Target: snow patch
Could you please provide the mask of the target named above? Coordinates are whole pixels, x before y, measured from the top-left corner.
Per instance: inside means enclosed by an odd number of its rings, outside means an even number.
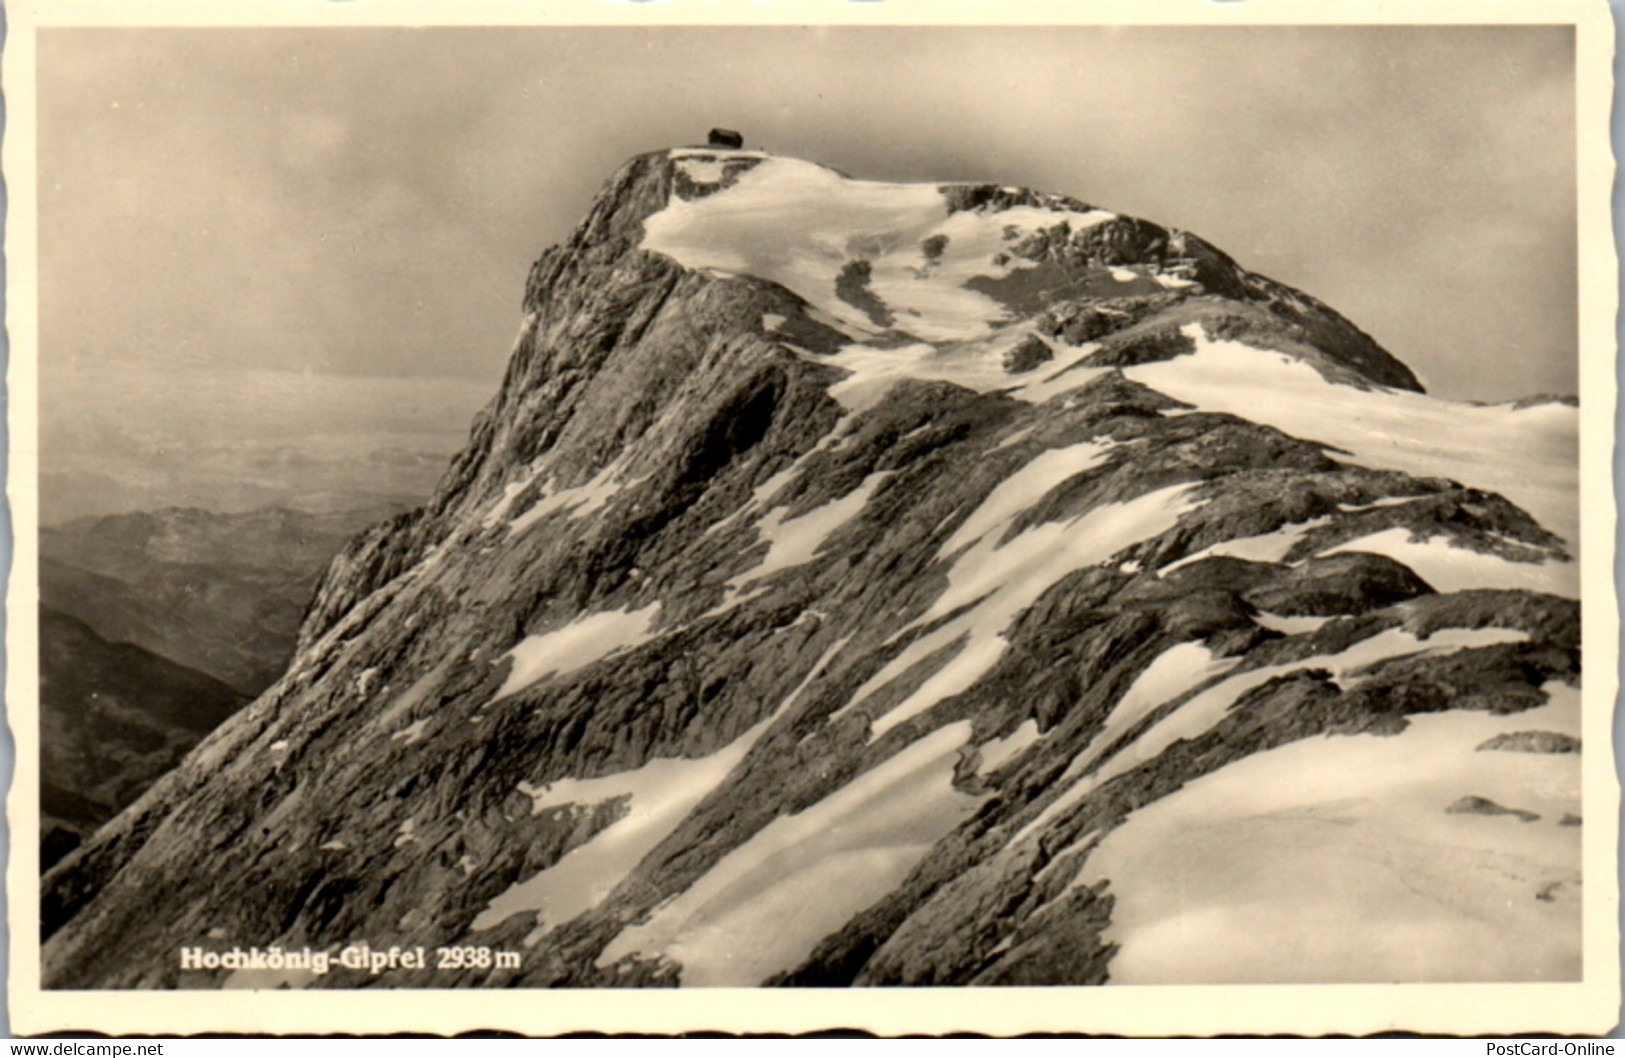
[[[845,345],[834,355],[810,357],[814,362],[843,369],[850,374],[830,387],[828,392],[851,417],[879,404],[894,384],[907,380],[949,382],[980,393],[990,392],[1009,385],[1010,377],[1002,368],[1001,346],[1015,344],[1019,336],[1011,335],[992,342],[971,343],[942,347],[922,342],[895,348],[882,348],[861,344]]]
[[[1058,396],[1077,390],[1114,369],[1106,367],[1080,367],[1075,365],[1100,349],[1097,342],[1075,347],[1050,343],[1050,347],[1057,354],[1055,359],[1026,376],[1022,383],[1004,390],[1009,396],[1033,404],[1044,404]]]
[[[1162,652],[1139,675],[1109,713],[1102,727],[1068,767],[1055,785],[1072,782],[1095,764],[1104,750],[1156,709],[1234,667],[1236,660],[1216,657],[1200,642],[1179,643]],[[1034,819],[1018,832],[1012,841],[1019,841],[1042,828],[1098,786],[1098,781],[1076,782]]]
[[[1073,519],[1030,527],[1002,545],[995,542],[1019,509],[1010,506],[1003,521],[973,518],[986,529],[973,545],[957,553],[949,570],[947,588],[926,613],[905,627],[899,635],[961,610],[965,611],[912,643],[855,692],[853,699],[830,719],[856,708],[875,692],[933,654],[960,644],[942,668],[904,701],[871,722],[872,739],[973,685],[997,664],[1008,644],[1003,635],[1014,621],[1058,581],[1076,571],[1105,562],[1121,550],[1165,532],[1195,506],[1190,485],[1183,484],[1157,490],[1125,502],[1100,505]],[[1088,458],[1080,447],[1071,457],[1079,463]]]
[[[1519,562],[1454,545],[1446,536],[1432,536],[1423,541],[1413,540],[1409,529],[1396,527],[1338,545],[1321,553],[1328,555],[1343,552],[1367,552],[1387,556],[1407,566],[1437,591],[1443,593],[1474,589],[1521,589],[1573,598],[1579,595],[1579,565],[1572,561]]]
[[[1363,505],[1338,504],[1339,510],[1346,513],[1357,513],[1377,509],[1382,509],[1406,504],[1418,499],[1426,498],[1425,495],[1409,496],[1384,497]]]
[[[512,505],[520,494],[535,481],[542,471],[540,463],[531,463],[516,479],[505,484],[501,495],[483,515],[481,523],[484,529],[493,529],[507,518]]]
[[[458,658],[455,654],[445,658],[441,662],[418,678],[367,724],[366,730],[374,735],[394,727],[398,720],[408,715],[426,699],[431,689],[438,686],[446,671]],[[468,660],[473,663],[477,658],[471,656]]]
[[[1020,443],[1028,438],[1036,430],[1033,424],[1020,429],[1003,439],[992,451],[1000,451]]]
[[[622,489],[637,485],[642,479],[626,482],[621,479],[621,461],[617,460],[602,468],[587,484],[555,491],[548,485],[543,495],[530,509],[509,523],[510,536],[516,536],[555,512],[565,512],[572,520],[587,516],[605,507]]]
[[[882,347],[858,343],[846,345],[832,355],[817,355],[787,346],[805,361],[843,369],[849,374],[828,390],[850,418],[879,404],[893,385],[906,380],[947,382],[978,393],[1001,392],[1028,403],[1042,404],[1061,394],[1070,392],[1109,372],[1111,368],[1088,368],[1075,366],[1099,348],[1094,342],[1080,347],[1057,345],[1023,326],[1012,326],[980,340],[937,345],[925,341],[898,347]],[[1055,358],[1015,379],[1004,368],[1004,355],[1021,342],[1034,335],[1051,348]]]
[[[721,183],[726,178],[726,166],[731,156],[692,154],[683,156],[673,155],[676,160],[675,168],[686,176],[692,183],[700,185],[713,185]]]
[[[654,847],[672,833],[693,808],[735,768],[768,723],[764,721],[718,752],[703,758],[655,758],[636,770],[593,779],[564,779],[540,789],[521,783],[519,790],[532,798],[532,815],[569,804],[594,805],[620,797],[631,797],[628,813],[548,868],[496,896],[471,924],[475,931],[492,928],[516,913],[535,912],[540,929],[567,922],[601,902]]]
[[[660,603],[656,602],[636,611],[614,610],[587,615],[551,632],[527,637],[504,655],[513,658],[512,670],[492,701],[499,700],[527,687],[550,675],[571,673],[595,663],[619,651],[632,648],[648,641],[651,629],[660,611]]]
[[[1112,440],[1096,438],[1071,446],[1043,451],[998,485],[940,549],[938,558],[944,558],[981,539],[997,528],[1011,524],[1015,517],[1041,500],[1060,485],[1079,475],[1102,465],[1113,448]]]
[[[1103,562],[1124,549],[1169,531],[1183,515],[1199,506],[1190,484],[1179,484],[1148,492],[1127,501],[1101,504],[1071,519],[1030,526],[1005,542],[998,542],[1007,521],[989,525],[972,547],[958,553],[948,575],[948,588],[916,624],[931,622],[969,604],[979,603],[977,610],[990,606],[1000,614],[1000,631],[1063,576]],[[1088,461],[1080,445],[1073,467]],[[1012,508],[1011,519],[1021,511]]]
[[[1321,517],[1306,522],[1286,524],[1269,533],[1223,541],[1211,545],[1161,568],[1158,572],[1159,577],[1209,557],[1228,557],[1263,563],[1280,563],[1306,534],[1329,523],[1329,517]]]
[[[397,740],[409,745],[422,740],[424,731],[429,723],[429,719],[425,718],[416,721],[391,736],[391,740]]]
[[[1262,627],[1290,636],[1315,632],[1333,618],[1318,616],[1283,616],[1265,612],[1258,612],[1254,618],[1255,622]]]
[[[875,490],[892,472],[870,473],[856,489],[844,496],[795,518],[786,520],[784,507],[773,508],[757,525],[758,533],[769,542],[769,550],[756,566],[730,580],[724,605],[735,600],[745,589],[778,573],[811,562],[829,539],[863,510]]]
[[[770,155],[760,150],[737,149],[733,148],[696,147],[694,148],[674,148],[668,152],[668,157],[675,160],[695,159],[693,160],[766,159]]]
[[[987,742],[978,747],[979,757],[978,776],[985,778],[1038,742],[1041,737],[1036,719],[1028,718],[1007,736]]]

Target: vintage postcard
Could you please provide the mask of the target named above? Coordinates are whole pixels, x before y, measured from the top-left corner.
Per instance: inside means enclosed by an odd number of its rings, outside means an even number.
[[[1608,1032],[1620,1011],[1614,714],[1618,620],[1613,582],[1616,263],[1609,205],[1612,23],[1605,3],[873,3],[26,3],[9,5],[4,71],[10,520],[7,717],[18,754],[9,801],[10,1018],[18,1033],[730,1031],[1133,1035]]]

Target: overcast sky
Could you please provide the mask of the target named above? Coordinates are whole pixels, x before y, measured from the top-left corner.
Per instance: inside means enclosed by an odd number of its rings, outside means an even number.
[[[460,420],[496,383],[511,346],[527,265],[575,224],[603,179],[631,153],[701,140],[713,124],[742,129],[749,145],[824,162],[857,177],[894,180],[993,180],[1071,194],[1092,204],[1197,232],[1251,268],[1319,296],[1369,332],[1444,397],[1490,400],[1576,388],[1573,40],[1568,28],[1429,28],[811,29],[46,30],[39,34],[41,321],[47,460],[78,436],[61,428],[111,368],[139,372],[275,370],[457,380],[440,415]]]

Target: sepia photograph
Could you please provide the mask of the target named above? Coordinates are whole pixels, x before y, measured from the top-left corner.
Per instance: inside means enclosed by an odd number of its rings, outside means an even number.
[[[164,2],[135,13],[109,3],[20,6],[5,46],[11,564],[7,717],[17,749],[8,876],[12,1020],[19,1032],[796,1031],[1179,1034],[1607,1032],[1620,1011],[1613,722],[1619,620],[1612,582],[1615,257],[1608,208],[1611,21],[1606,3],[1482,4],[1176,4],[1131,17],[1108,5],[1017,4],[996,16],[946,5],[566,5],[547,15],[506,5],[202,5]]]

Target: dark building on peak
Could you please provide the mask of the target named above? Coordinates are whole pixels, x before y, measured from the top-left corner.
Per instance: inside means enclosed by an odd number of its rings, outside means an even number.
[[[743,135],[737,131],[720,128],[714,128],[709,132],[708,141],[708,146],[714,148],[739,149],[743,147]]]

